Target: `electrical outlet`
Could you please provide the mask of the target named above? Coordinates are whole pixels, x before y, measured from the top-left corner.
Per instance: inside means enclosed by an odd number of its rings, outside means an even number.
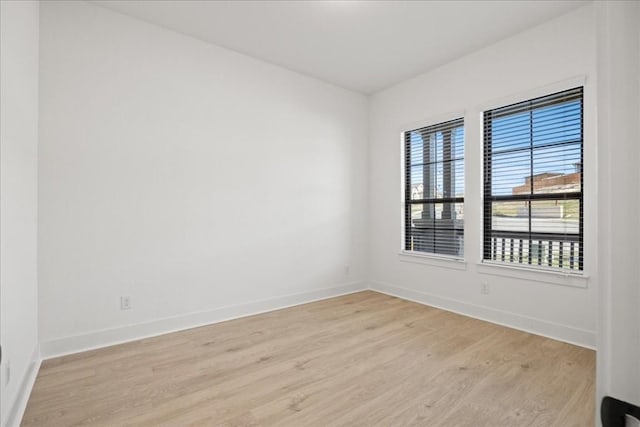
[[[345,265],[344,271],[347,276],[350,274],[350,265]]]
[[[130,296],[121,296],[120,299],[120,309],[123,310],[127,310],[131,309],[131,300]]]
[[[481,282],[481,285],[480,290],[481,294],[486,295],[490,294],[490,286],[488,282]]]

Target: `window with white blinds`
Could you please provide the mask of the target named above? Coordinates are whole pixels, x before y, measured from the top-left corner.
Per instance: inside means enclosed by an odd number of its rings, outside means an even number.
[[[405,187],[404,204],[405,222],[404,247],[406,251],[462,257],[464,250],[464,119],[460,118],[446,122],[404,132]]]
[[[573,89],[484,112],[484,219],[483,260],[575,271],[583,271],[583,87]]]

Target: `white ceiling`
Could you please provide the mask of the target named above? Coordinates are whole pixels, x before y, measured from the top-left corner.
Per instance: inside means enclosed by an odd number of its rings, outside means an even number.
[[[367,95],[434,68],[473,51],[586,4],[586,1],[539,0],[485,1],[239,1],[95,0],[96,4],[212,43]]]

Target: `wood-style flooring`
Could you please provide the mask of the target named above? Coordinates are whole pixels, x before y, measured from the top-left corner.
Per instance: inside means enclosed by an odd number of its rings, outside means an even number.
[[[23,419],[22,426],[185,426],[189,425],[244,426],[592,426],[594,422],[595,351],[373,292],[366,291],[267,313],[73,355],[47,360],[42,364]]]

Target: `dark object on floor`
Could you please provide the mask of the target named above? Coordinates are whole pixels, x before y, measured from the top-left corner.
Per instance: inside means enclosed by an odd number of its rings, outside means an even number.
[[[603,398],[601,406],[601,418],[603,427],[625,427],[626,423],[625,416],[630,415],[640,420],[640,407],[608,396]]]

